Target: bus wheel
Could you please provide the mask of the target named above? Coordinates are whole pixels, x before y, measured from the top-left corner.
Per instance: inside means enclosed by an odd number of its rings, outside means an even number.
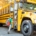
[[[3,24],[0,25],[3,26]]]
[[[24,20],[22,23],[21,27],[21,31],[24,36],[30,36],[33,32],[33,28],[32,24],[30,20]]]

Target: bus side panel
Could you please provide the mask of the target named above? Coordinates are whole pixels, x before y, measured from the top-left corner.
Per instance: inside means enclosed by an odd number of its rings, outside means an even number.
[[[20,27],[22,18],[22,13],[21,15],[22,11],[20,8],[18,11],[18,20],[17,18],[18,21],[17,26],[17,30],[20,31]]]

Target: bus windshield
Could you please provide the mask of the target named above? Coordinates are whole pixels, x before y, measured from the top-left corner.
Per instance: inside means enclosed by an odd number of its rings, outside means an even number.
[[[36,10],[36,4],[28,3],[24,3],[23,5],[24,9],[35,10]]]

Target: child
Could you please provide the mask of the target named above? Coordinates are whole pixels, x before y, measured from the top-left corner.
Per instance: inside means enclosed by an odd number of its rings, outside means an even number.
[[[8,35],[9,34],[12,27],[12,23],[13,19],[12,20],[12,16],[11,14],[9,19],[10,23],[8,31]]]

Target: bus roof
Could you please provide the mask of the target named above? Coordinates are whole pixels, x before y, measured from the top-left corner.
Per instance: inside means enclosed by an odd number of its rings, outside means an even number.
[[[31,3],[36,4],[36,0],[27,0],[27,2]]]

